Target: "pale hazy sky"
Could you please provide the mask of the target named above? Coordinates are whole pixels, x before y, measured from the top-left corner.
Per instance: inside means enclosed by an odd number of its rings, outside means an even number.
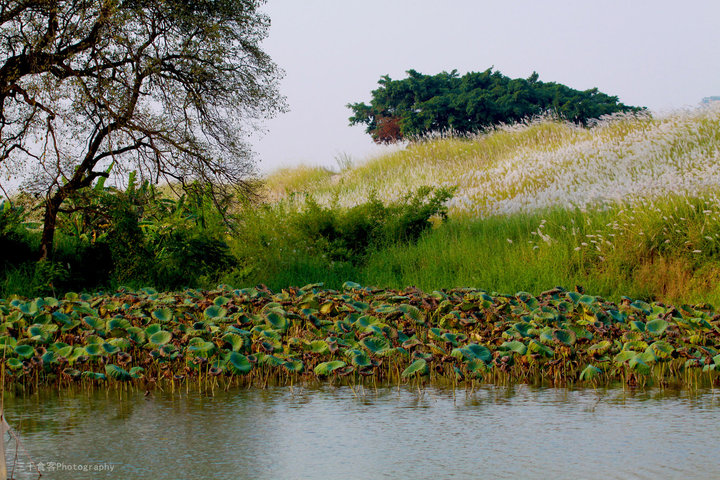
[[[704,96],[720,95],[720,0],[495,0],[269,0],[263,8],[273,23],[263,47],[286,73],[280,86],[291,111],[265,123],[268,132],[254,143],[261,172],[298,164],[334,166],[337,154],[349,154],[360,161],[378,150],[361,126],[348,127],[349,103],[370,100],[370,93],[384,73],[401,80],[409,68],[428,75],[456,69],[461,75],[468,71],[482,71],[492,66],[508,76],[526,78],[535,70],[543,81],[555,81],[582,90],[595,87],[627,104],[645,106],[656,112],[696,106]]]

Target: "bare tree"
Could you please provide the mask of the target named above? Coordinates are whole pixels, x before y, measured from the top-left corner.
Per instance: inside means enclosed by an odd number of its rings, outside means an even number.
[[[232,188],[247,196],[251,191],[250,175],[254,166],[247,140],[248,133],[259,126],[257,122],[284,109],[284,101],[276,89],[281,72],[260,47],[270,20],[258,10],[264,0],[0,0],[0,164],[15,175],[28,171],[33,188],[46,196],[41,251],[43,259],[51,255],[57,215],[70,195],[93,184],[99,178],[108,176],[109,166],[122,173],[133,169],[156,181],[163,179],[183,186],[196,181],[217,191]]]

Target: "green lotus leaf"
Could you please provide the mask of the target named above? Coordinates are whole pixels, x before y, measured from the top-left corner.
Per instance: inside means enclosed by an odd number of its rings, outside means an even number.
[[[67,345],[66,346],[52,350],[57,354],[58,357],[63,357],[67,358],[71,355],[73,350],[73,346]]]
[[[149,337],[158,332],[162,331],[162,326],[159,324],[152,324],[145,328],[145,334]]]
[[[288,319],[283,315],[275,311],[269,311],[265,316],[268,324],[274,329],[283,332],[287,331],[289,324]]]
[[[401,374],[401,378],[406,378],[410,376],[419,375],[425,375],[429,373],[429,368],[425,359],[417,359],[408,366]]]
[[[144,368],[139,366],[135,366],[130,369],[129,373],[131,377],[135,379],[139,379],[143,378],[145,369]]]
[[[600,356],[605,354],[609,351],[613,344],[607,340],[603,340],[595,344],[594,344],[588,348],[587,353],[596,356]]]
[[[344,361],[335,360],[335,361],[324,362],[318,365],[314,369],[314,373],[319,376],[325,376],[329,375],[334,371],[347,365]]]
[[[188,353],[192,354],[199,357],[208,358],[214,354],[216,347],[214,343],[206,341],[199,339],[200,341],[189,345],[187,348]],[[231,353],[237,353],[236,351]]]
[[[237,352],[249,345],[249,340],[247,336],[244,336],[233,333],[226,333],[222,338],[223,340],[233,351]]]
[[[652,308],[649,304],[645,302],[640,300],[636,300],[630,304],[631,308],[646,315],[650,315],[652,312]]]
[[[566,345],[571,346],[575,344],[577,340],[576,334],[571,330],[554,330],[553,335],[554,339],[558,342]]]
[[[148,339],[148,345],[154,348],[163,345],[167,344],[172,339],[172,335],[170,332],[161,330],[151,335]]]
[[[330,353],[328,345],[324,340],[314,340],[306,344],[305,348],[306,350],[316,354],[326,354]]]
[[[47,307],[53,308],[57,307],[61,304],[60,303],[58,299],[53,297],[44,297],[43,302],[44,300],[44,305]]]
[[[227,297],[222,296],[218,296],[213,300],[213,304],[220,307],[225,305],[230,302],[231,299]]]
[[[84,378],[91,380],[95,380],[102,381],[106,380],[106,375],[102,373],[98,372],[87,371],[83,372],[82,372],[81,376]]]
[[[550,327],[545,327],[539,334],[538,339],[542,342],[548,344],[552,344],[555,342],[555,338],[553,333],[553,329]]]
[[[165,308],[154,310],[151,314],[152,318],[162,323],[170,322],[173,318],[173,311],[169,308],[165,307]]]
[[[114,338],[110,339],[107,343],[115,347],[120,350],[128,350],[132,347],[132,343],[130,339],[123,337],[118,338]]]
[[[581,381],[590,381],[602,374],[602,370],[596,366],[588,364],[581,372],[579,377]]]
[[[527,346],[521,342],[517,341],[511,341],[509,342],[505,342],[497,349],[503,351],[511,351],[520,355],[524,355],[527,351]]]
[[[27,359],[35,355],[35,350],[33,346],[27,345],[19,345],[14,348],[15,353],[22,359]]]
[[[373,364],[370,359],[364,352],[358,352],[352,356],[350,361],[353,366],[360,368],[367,367]]]
[[[368,337],[361,340],[359,344],[368,350],[371,354],[376,355],[382,355],[387,352],[390,347],[390,343],[386,338],[382,337]]]
[[[147,335],[145,331],[141,328],[137,327],[129,327],[127,330],[128,336],[126,336],[137,344],[141,345],[145,344],[147,339]]]
[[[4,348],[13,348],[17,345],[17,341],[14,337],[10,336],[3,336],[1,337],[0,338],[0,350]]]
[[[285,361],[282,359],[278,357],[271,354],[267,354],[258,362],[260,363],[267,366],[272,367],[277,367],[282,366]]]
[[[470,361],[478,359],[483,361],[485,363],[490,363],[492,360],[492,354],[487,347],[475,344],[470,344],[463,348],[457,348],[452,350],[451,355],[452,356],[458,359],[463,359],[466,361]]]
[[[645,331],[646,327],[645,323],[641,321],[631,321],[630,324],[630,328],[632,331],[643,332]]]
[[[527,350],[528,350],[532,353],[538,354],[542,355],[546,357],[553,357],[554,353],[553,349],[535,340],[530,340],[527,346]]]
[[[22,362],[20,359],[16,358],[9,358],[6,362],[7,367],[12,370],[17,370],[21,368],[22,366]]]
[[[105,372],[107,377],[120,381],[129,381],[133,378],[129,372],[118,366],[113,364],[106,364],[105,367]]]
[[[103,335],[106,330],[107,326],[106,321],[102,319],[96,317],[90,316],[85,316],[82,320],[82,326],[89,329],[94,331],[101,335]]]
[[[668,322],[662,319],[658,318],[659,319],[652,320],[647,323],[645,327],[647,332],[648,332],[655,336],[659,336],[663,334],[666,329],[668,328],[669,324]]]
[[[227,311],[226,309],[220,306],[216,305],[211,305],[204,310],[203,314],[206,319],[211,320],[219,320],[225,318]]]
[[[48,343],[50,340],[54,332],[57,330],[58,326],[54,324],[34,324],[27,328],[28,335],[31,341],[39,343]]]
[[[75,320],[70,320],[69,322],[62,325],[61,330],[63,332],[69,332],[80,326],[81,322],[79,319],[73,319]]]
[[[606,312],[611,319],[616,323],[626,323],[627,315],[625,312],[621,312],[617,310],[611,309],[607,310],[606,311]]]
[[[293,373],[297,374],[301,373],[304,369],[304,365],[302,361],[298,360],[290,360],[283,363],[283,368],[289,373]]]
[[[397,307],[397,310],[403,312],[405,318],[412,321],[416,324],[421,325],[426,325],[426,320],[419,309],[412,305],[406,304],[402,304]]]
[[[639,340],[635,340],[633,341],[629,341],[624,343],[622,348],[624,349],[622,350],[632,350],[638,352],[645,350],[648,346],[648,345],[645,341]]]
[[[478,358],[479,359],[474,359],[469,361],[466,365],[466,369],[470,375],[476,378],[482,378],[482,375],[487,372],[489,368],[485,362]]]
[[[647,347],[657,359],[664,360],[670,359],[674,351],[674,347],[667,342],[663,341],[656,341]]]
[[[620,364],[627,362],[636,356],[636,352],[635,352],[631,350],[621,350],[614,358],[614,362]]]
[[[447,342],[453,345],[454,346],[458,346],[459,341],[463,341],[467,339],[467,336],[463,334],[456,334],[447,332],[442,334],[442,339]]]
[[[85,351],[87,355],[92,356],[97,356],[105,353],[104,349],[102,348],[102,344],[90,343],[92,344],[87,344],[84,348]]]
[[[513,325],[514,330],[519,333],[520,336],[524,338],[532,336],[530,332],[535,328],[532,324],[524,322],[518,322]]]
[[[643,338],[642,334],[640,332],[636,331],[628,331],[623,334],[622,339],[624,341],[631,341],[642,340]]]
[[[231,352],[228,357],[228,361],[227,366],[229,372],[236,375],[243,375],[249,373],[253,368],[253,364],[249,361],[247,357],[237,352]]]
[[[713,357],[713,361],[715,363],[713,364],[720,365],[720,355],[717,355]]]
[[[68,356],[67,357],[70,364],[72,365],[79,357],[89,355],[84,347],[74,346],[72,353]]]
[[[628,363],[629,367],[641,374],[646,375],[650,374],[650,367],[642,358],[640,353],[631,358]]]
[[[107,329],[113,337],[119,337],[127,335],[127,329],[132,327],[131,323],[126,319],[121,317],[110,319],[107,323]]]
[[[112,355],[118,352],[120,350],[117,346],[107,342],[105,342],[100,345],[102,350],[101,354],[104,355]]]

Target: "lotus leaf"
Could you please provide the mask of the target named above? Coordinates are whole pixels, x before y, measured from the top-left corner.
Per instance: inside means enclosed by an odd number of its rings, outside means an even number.
[[[148,338],[148,345],[154,348],[163,345],[167,344],[172,338],[172,334],[167,331],[160,330],[153,334]]]
[[[210,320],[219,320],[225,318],[227,311],[226,309],[217,305],[212,305],[206,308],[203,313],[204,317]]]
[[[659,319],[652,320],[647,323],[645,327],[647,332],[648,332],[655,336],[659,336],[663,334],[668,327],[669,323],[662,319],[658,318]]]
[[[151,314],[152,318],[162,323],[170,322],[173,318],[173,311],[169,308],[165,307],[165,308],[154,310]]]
[[[107,364],[105,367],[105,372],[107,377],[120,381],[129,381],[133,378],[129,372],[118,366],[113,364]]]
[[[554,353],[553,349],[535,340],[530,340],[527,346],[527,350],[532,353],[539,354],[546,357],[553,357]]]
[[[216,348],[215,344],[211,342],[205,341],[196,337],[200,341],[190,344],[187,348],[188,353],[198,357],[207,358],[211,357],[214,353]],[[237,353],[236,351],[231,353]]]
[[[287,372],[292,373],[301,373],[304,369],[304,365],[302,361],[298,360],[291,360],[283,363],[283,367]]]
[[[268,323],[272,328],[284,332],[288,330],[289,324],[288,319],[283,315],[275,311],[271,311],[266,314],[266,319]]]
[[[7,367],[12,370],[17,370],[21,368],[22,366],[22,361],[16,358],[9,358],[6,362]]]
[[[517,341],[512,341],[510,342],[504,342],[498,349],[502,351],[511,351],[520,355],[524,355],[527,351],[527,346],[521,342]]]
[[[666,360],[670,359],[675,349],[668,343],[664,341],[656,341],[648,347],[653,354],[656,358],[662,360]]]
[[[592,345],[587,349],[588,353],[595,356],[599,356],[603,355],[609,351],[613,344],[609,340],[604,340]]]
[[[590,381],[602,374],[602,370],[594,365],[588,365],[581,371],[579,379],[582,381]]]
[[[27,359],[35,355],[35,350],[32,346],[28,345],[19,345],[14,348],[15,353],[22,359]]]
[[[371,354],[380,356],[387,352],[390,347],[389,341],[385,338],[379,337],[369,337],[359,341],[360,345],[367,349]]]
[[[419,375],[427,375],[429,372],[429,368],[425,359],[417,359],[408,366],[401,374],[401,378],[406,378],[410,376]]]
[[[319,376],[326,376],[338,369],[346,366],[347,364],[342,361],[336,360],[334,361],[324,362],[318,365],[314,369],[314,373]]]

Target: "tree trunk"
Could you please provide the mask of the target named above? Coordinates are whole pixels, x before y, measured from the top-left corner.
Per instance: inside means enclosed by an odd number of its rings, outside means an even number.
[[[61,190],[57,192],[47,201],[44,216],[44,222],[40,248],[40,260],[52,260],[54,237],[56,227],[57,217],[60,207],[65,197],[65,193]]]

